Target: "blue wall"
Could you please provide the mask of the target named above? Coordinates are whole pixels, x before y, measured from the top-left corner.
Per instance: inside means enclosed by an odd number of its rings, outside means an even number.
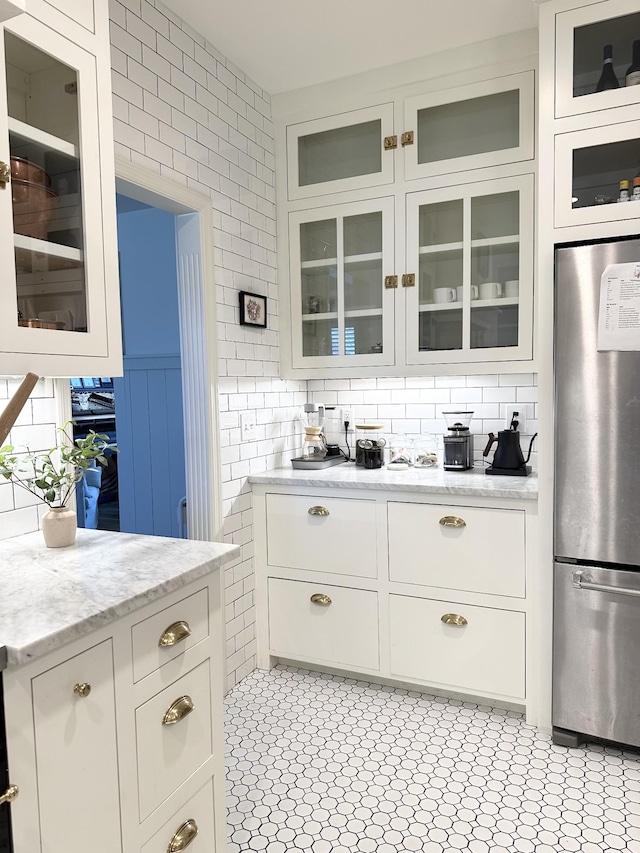
[[[184,432],[176,264],[175,217],[170,213],[136,204],[118,195],[118,236],[119,244],[124,357],[124,377],[114,380],[118,448],[118,476],[121,531],[170,536],[180,536],[177,508],[186,491],[184,445]]]

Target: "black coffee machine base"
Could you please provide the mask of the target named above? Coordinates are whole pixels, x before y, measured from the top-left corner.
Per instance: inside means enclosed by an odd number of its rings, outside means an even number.
[[[489,475],[512,476],[527,476],[531,474],[531,466],[526,465],[521,467],[513,469],[497,468],[490,466],[485,470],[485,474]]]

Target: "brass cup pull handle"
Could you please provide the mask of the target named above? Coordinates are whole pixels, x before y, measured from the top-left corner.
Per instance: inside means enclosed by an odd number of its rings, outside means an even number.
[[[191,697],[187,695],[183,695],[173,702],[164,714],[162,721],[163,726],[173,725],[178,723],[191,713],[194,709],[194,705]]]
[[[198,834],[198,828],[195,820],[192,818],[185,821],[177,830],[171,840],[167,849],[167,853],[179,853],[188,847]]]
[[[87,683],[78,683],[74,685],[73,692],[80,697],[84,698],[88,697],[91,692],[91,685]]]
[[[158,647],[170,647],[175,645],[189,637],[192,633],[189,624],[185,621],[181,620],[174,623],[167,627],[160,637],[158,643]]]
[[[449,625],[460,627],[464,626],[468,624],[468,622],[466,618],[460,615],[456,614],[449,613],[445,614],[441,617],[441,620],[444,624]]]
[[[0,795],[0,805],[13,802],[19,794],[19,790],[18,786],[14,785],[10,785],[2,795]]]
[[[310,597],[310,601],[315,604],[322,606],[328,606],[332,603],[332,599],[328,596],[324,594],[314,594]]]
[[[321,506],[313,506],[308,509],[308,514],[314,516],[318,516],[325,517],[330,515],[330,511],[326,508]]]
[[[443,526],[448,527],[460,528],[466,526],[466,522],[462,518],[454,516],[444,516],[439,520],[439,524]]]

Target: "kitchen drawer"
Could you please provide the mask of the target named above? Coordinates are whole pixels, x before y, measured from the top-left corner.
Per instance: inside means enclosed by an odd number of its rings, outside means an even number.
[[[443,685],[462,692],[468,691],[520,699],[525,698],[525,615],[521,613],[443,601],[390,595],[391,675]],[[441,620],[445,614],[462,616],[466,621],[464,625],[446,624]]]
[[[157,833],[152,836],[141,848],[141,853],[166,853],[173,841],[175,850],[184,849],[188,846],[189,853],[215,853],[214,797],[212,779],[210,781],[182,807],[175,812]],[[183,840],[183,846],[179,846],[179,840],[174,837],[180,832]],[[187,821],[191,822],[189,827],[183,826]],[[187,840],[192,837],[192,841]]]
[[[374,670],[379,670],[378,613],[377,592],[272,578],[269,581],[269,629],[271,653],[300,660],[323,661],[344,666]],[[317,594],[327,596],[331,602],[325,605],[311,602],[311,597]]]
[[[134,682],[138,681],[209,636],[209,613],[208,590],[205,588],[136,624],[132,627],[133,671]],[[159,645],[162,637],[163,645]]]
[[[389,576],[391,581],[521,598],[525,597],[525,512],[518,510],[388,502]],[[464,526],[455,527],[442,524],[447,518],[463,520]]]
[[[376,518],[376,505],[374,501],[269,494],[267,498],[267,539],[268,563],[272,566],[320,571],[344,575],[377,578]],[[319,512],[326,511],[322,514],[314,514],[309,511]]]
[[[140,819],[143,820],[200,766],[212,755],[212,726],[209,663],[208,659],[135,710]],[[172,704],[186,695],[193,702],[193,710],[173,725],[163,725],[163,717]]]

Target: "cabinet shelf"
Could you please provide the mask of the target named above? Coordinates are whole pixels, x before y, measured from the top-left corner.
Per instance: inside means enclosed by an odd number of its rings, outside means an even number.
[[[510,235],[490,238],[480,238],[471,240],[471,247],[473,248],[512,245],[517,245],[520,239],[518,234],[514,235]]]
[[[464,245],[462,241],[458,242],[446,243],[439,244],[420,246],[419,251],[420,254],[441,254],[462,251]]]
[[[38,146],[70,157],[77,161],[79,160],[79,155],[78,148],[74,144],[39,129],[17,119],[9,117],[8,122],[9,132],[20,139],[23,143],[34,144]]]
[[[32,272],[58,270],[77,268],[83,266],[83,252],[79,249],[14,233],[14,243],[17,268],[19,272]]]
[[[498,307],[518,305],[519,301],[519,297],[501,297],[496,299],[476,300],[472,300],[471,305],[471,309]],[[439,304],[433,304],[429,303],[420,305],[418,310],[422,313],[425,312],[433,312],[453,310],[462,310],[463,302],[455,301],[457,302],[451,302]]]
[[[344,264],[369,263],[367,262],[382,260],[382,252],[374,252],[345,256],[344,259]],[[337,258],[325,258],[321,259],[304,261],[300,264],[302,270],[331,267],[335,267],[338,262]]]
[[[374,317],[383,315],[382,308],[373,308],[371,309],[360,309],[348,310],[344,312],[345,319],[352,318]],[[302,317],[303,322],[317,321],[338,320],[338,312],[326,312],[324,313],[303,314]]]

